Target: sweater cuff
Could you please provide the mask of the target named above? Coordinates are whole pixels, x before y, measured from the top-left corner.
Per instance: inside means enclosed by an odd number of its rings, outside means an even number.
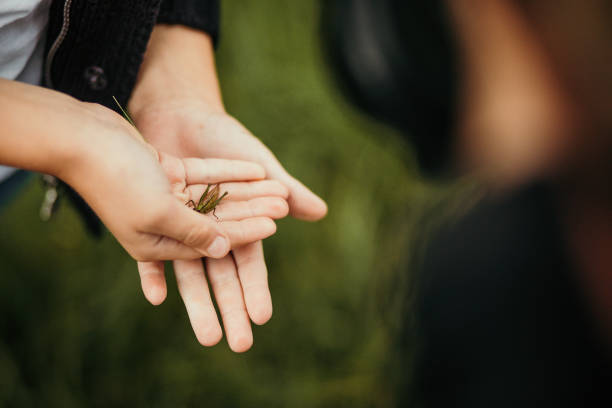
[[[157,20],[157,23],[170,24],[179,24],[203,31],[210,35],[215,46],[217,45],[219,34],[219,19],[220,9],[218,0],[163,0],[161,6]]]

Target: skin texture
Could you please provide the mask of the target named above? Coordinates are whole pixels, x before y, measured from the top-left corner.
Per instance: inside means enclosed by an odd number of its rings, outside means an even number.
[[[312,221],[322,218],[328,212],[325,203],[297,180],[288,174],[267,147],[224,110],[215,69],[212,43],[208,35],[182,26],[157,25],[153,31],[135,89],[128,106],[137,125],[146,139],[158,149],[180,157],[193,157],[247,160],[260,164],[266,171],[267,184],[261,184],[267,194],[287,200],[289,213],[296,218]],[[267,281],[267,273],[261,241],[256,241],[234,249],[231,254],[220,259],[204,258],[205,271],[201,261],[173,262],[178,284],[195,332],[200,343],[207,346],[215,344],[221,339],[222,334],[209,294],[209,283],[217,301],[230,348],[237,352],[248,351],[253,341],[250,323],[265,324],[272,316],[272,303]],[[138,264],[141,276],[147,275],[147,283],[143,282],[144,295],[156,305],[164,300],[166,292],[163,274],[163,263]],[[233,204],[231,191],[215,211],[218,217],[225,220],[224,209]],[[279,213],[265,213],[273,218]]]
[[[136,130],[118,114],[99,105],[84,103],[57,92],[8,80],[0,80],[0,120],[3,125],[3,131],[0,137],[0,163],[55,175],[67,182],[84,198],[130,255],[138,261],[152,261],[168,259],[194,260],[203,256],[220,258],[226,256],[231,247],[238,247],[269,236],[277,230],[272,218],[286,213],[286,205],[282,199],[259,200],[256,207],[249,201],[260,196],[249,193],[257,182],[244,184],[243,180],[259,180],[265,178],[265,169],[254,163],[232,160],[181,159],[159,151],[143,141]],[[235,207],[228,207],[224,212],[225,221],[219,223],[186,207],[184,203],[195,191],[202,192],[201,188],[212,180],[242,181],[234,185]],[[240,206],[253,208],[247,215]]]

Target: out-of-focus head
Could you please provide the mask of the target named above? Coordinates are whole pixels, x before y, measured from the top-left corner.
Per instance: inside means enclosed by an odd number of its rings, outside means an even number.
[[[589,117],[591,124],[601,130],[612,132],[612,3],[605,0],[528,0],[518,1],[526,17],[540,37],[572,95],[579,103]]]
[[[593,171],[606,171],[605,163],[612,162],[612,64],[612,4],[602,0],[563,0],[557,1],[533,0],[448,0],[447,4],[458,43],[461,69],[457,153],[463,165],[489,171],[503,183],[521,182],[529,178],[547,176],[563,176],[562,172],[579,171],[584,167],[594,166]]]
[[[327,33],[326,44],[330,49],[340,79],[358,105],[373,114],[396,125],[413,141],[422,164],[429,169],[446,168],[448,162],[462,169],[488,172],[501,184],[511,184],[535,177],[542,177],[579,164],[607,151],[610,143],[603,135],[612,131],[612,24],[612,5],[604,0],[451,0],[432,2],[408,2],[397,0],[339,0],[325,3]]]

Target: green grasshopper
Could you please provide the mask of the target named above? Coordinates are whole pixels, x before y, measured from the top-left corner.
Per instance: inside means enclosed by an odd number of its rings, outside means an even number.
[[[199,213],[206,214],[212,211],[213,215],[218,219],[215,212],[217,206],[228,193],[224,192],[220,197],[219,194],[220,188],[218,183],[210,190],[211,185],[209,183],[206,189],[200,198],[197,204],[192,200],[190,200],[184,204],[188,206],[191,204],[192,208]],[[123,108],[116,98],[113,96],[115,102],[125,118],[132,126],[138,130],[134,122],[127,111]]]
[[[219,184],[214,185],[212,189],[210,189],[211,185],[209,183],[206,189],[200,198],[197,204],[192,200],[189,200],[186,205],[191,205],[194,210],[203,214],[208,213],[212,211],[213,215],[218,219],[215,213],[216,207],[219,203],[219,202],[229,193],[225,192],[219,197],[220,189]]]

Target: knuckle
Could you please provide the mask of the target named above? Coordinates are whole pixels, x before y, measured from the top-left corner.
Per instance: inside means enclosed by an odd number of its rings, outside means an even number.
[[[245,218],[250,218],[255,217],[258,212],[257,207],[258,209],[257,203],[256,201],[248,200],[250,201],[243,202],[241,206],[242,212]]]
[[[247,227],[244,222],[238,222],[237,224],[238,228],[236,230],[236,234],[235,238],[237,242],[241,244],[247,242],[248,233],[247,228]]]
[[[276,214],[283,217],[287,215],[289,211],[289,207],[286,201],[281,199],[274,199],[271,206],[275,214]]]
[[[201,224],[190,226],[189,231],[186,231],[183,241],[184,244],[191,247],[196,247],[201,246],[205,244],[210,240],[211,232],[208,226]]]
[[[234,273],[229,273],[229,271],[219,271],[216,273],[211,275],[211,280],[213,285],[215,289],[218,293],[217,295],[218,301],[223,302],[229,294],[230,299],[234,288],[236,287],[236,282]]]
[[[260,262],[262,259],[259,254],[251,251],[244,253],[240,252],[240,256],[236,256],[234,257],[236,264],[239,268],[244,268],[249,269],[253,267],[259,266]],[[261,262],[263,265],[265,268],[265,263]],[[247,289],[243,285],[243,289]]]
[[[192,226],[186,233],[183,239],[183,243],[188,246],[192,247],[198,245],[201,238],[200,237],[200,236],[196,230],[198,226]]]
[[[145,262],[154,260],[151,251],[145,248],[137,247],[139,248],[135,248],[129,249],[127,250],[130,256],[137,261],[141,262]]]
[[[220,312],[222,317],[224,321],[230,321],[241,322],[245,320],[247,313],[245,306],[241,305],[242,306],[236,306],[224,308],[220,308]]]
[[[289,197],[289,191],[287,187],[282,183],[276,180],[272,180],[271,183],[273,183],[272,186],[275,190],[279,192],[279,194],[285,198]]]

